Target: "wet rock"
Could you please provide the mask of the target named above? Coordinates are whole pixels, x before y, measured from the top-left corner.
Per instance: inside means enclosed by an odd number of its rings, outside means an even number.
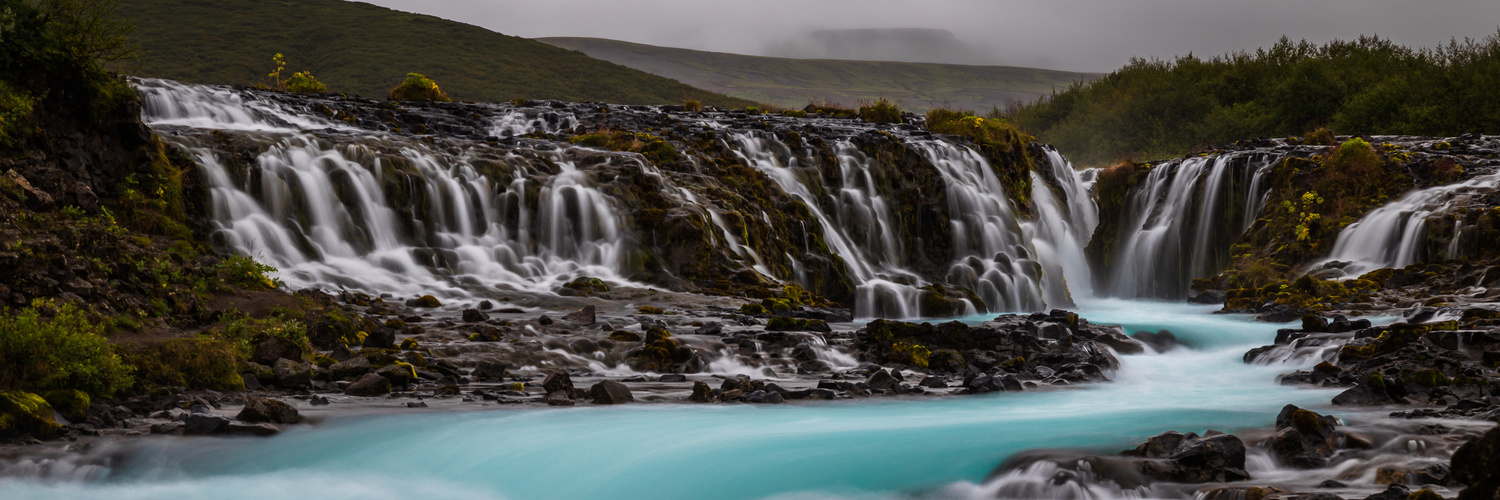
[[[1385,491],[1365,497],[1365,500],[1407,500],[1411,493],[1410,489],[1406,486],[1402,484],[1389,484]]]
[[[184,433],[192,435],[207,435],[223,433],[228,430],[231,419],[223,416],[211,413],[193,413],[184,420]]]
[[[394,387],[406,387],[418,379],[414,366],[403,362],[397,362],[381,368],[375,371],[375,374],[390,380]]]
[[[1226,434],[1217,436],[1185,439],[1165,460],[1154,460],[1143,463],[1141,472],[1157,480],[1176,482],[1201,483],[1206,482],[1226,482],[1244,480],[1250,477],[1244,470],[1246,447],[1238,437]]]
[[[680,374],[665,374],[660,376],[658,380],[659,382],[668,383],[678,383],[687,381],[687,376]]]
[[[279,433],[281,429],[270,423],[260,423],[230,422],[226,427],[224,432],[233,435],[238,435],[259,436],[261,437],[274,435]]]
[[[1327,463],[1327,459],[1335,450],[1335,429],[1338,419],[1286,404],[1276,419],[1277,432],[1271,437],[1268,444],[1273,454],[1281,463],[1290,467],[1302,469],[1311,469],[1323,467]]]
[[[572,324],[582,326],[592,325],[596,323],[596,308],[592,305],[586,305],[579,310],[562,316],[561,321]]]
[[[468,308],[470,309],[464,309],[461,316],[463,321],[471,323],[476,323],[486,321],[490,319],[489,315],[476,309]]]
[[[406,305],[410,307],[434,308],[441,307],[441,303],[438,299],[431,295],[423,295],[423,296],[407,301]]]
[[[713,390],[708,384],[702,381],[695,381],[693,387],[692,392],[688,399],[693,402],[698,402],[703,403],[712,402],[714,398]]]
[[[309,400],[309,404],[315,406],[322,406],[330,404],[329,400],[325,397],[318,395],[313,395]]]
[[[334,364],[329,367],[329,372],[332,377],[339,380],[359,377],[372,372],[373,370],[367,357],[360,355]]]
[[[405,407],[412,408],[426,408],[429,406],[423,401],[418,401],[416,402],[407,402]]]
[[[1451,460],[1450,476],[1455,482],[1467,485],[1459,494],[1459,500],[1488,500],[1500,498],[1500,427],[1494,427],[1484,434],[1465,443],[1454,454]]]
[[[886,370],[877,370],[870,375],[866,382],[869,387],[876,390],[889,390],[896,386],[899,381]]]
[[[505,378],[507,370],[506,364],[497,362],[487,361],[482,361],[472,370],[471,375],[478,381],[500,381]]]
[[[624,384],[620,382],[611,380],[603,380],[590,387],[590,394],[595,404],[621,404],[633,402],[634,398],[629,388]]]
[[[263,422],[287,424],[292,424],[300,422],[300,415],[296,408],[280,400],[251,396],[247,396],[244,407],[235,418],[241,421],[255,423]]]
[[[1133,338],[1147,345],[1157,352],[1165,352],[1181,345],[1175,335],[1171,331],[1165,330],[1160,330],[1156,332],[1139,332],[1131,336]]]
[[[572,396],[576,391],[570,376],[567,372],[560,371],[549,374],[544,380],[542,385],[545,391],[549,394],[561,391]]]
[[[0,392],[0,437],[11,437],[29,435],[39,438],[50,438],[58,435],[62,429],[54,417],[54,410],[44,398],[32,393],[20,391],[9,392]]]
[[[349,385],[344,392],[346,395],[367,397],[372,397],[384,395],[390,393],[392,386],[391,381],[385,377],[372,373],[363,376],[357,381]]]
[[[185,424],[179,421],[167,421],[153,424],[150,428],[152,434],[170,434],[184,428]]]
[[[929,388],[948,388],[947,382],[943,377],[935,376],[926,376],[919,382],[919,386]]]
[[[1224,304],[1226,300],[1226,295],[1224,291],[1220,290],[1208,290],[1191,296],[1187,299],[1188,303],[1210,305]]]
[[[693,333],[696,335],[708,335],[717,336],[722,334],[722,324],[719,322],[709,322],[695,329]]]
[[[312,375],[312,365],[304,362],[294,361],[290,359],[282,358],[276,361],[272,368],[278,385],[285,388],[291,388],[306,387],[310,383]]]
[[[550,406],[575,406],[575,401],[569,395],[567,391],[559,390],[547,394],[545,401]]]

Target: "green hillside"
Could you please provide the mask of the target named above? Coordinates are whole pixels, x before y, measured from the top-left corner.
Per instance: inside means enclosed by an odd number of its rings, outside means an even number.
[[[905,108],[918,111],[941,107],[986,111],[1006,107],[1008,102],[1033,100],[1081,80],[1091,80],[1103,75],[1018,67],[837,60],[813,60],[752,56],[662,47],[596,38],[540,38],[539,41],[582,52],[590,56],[684,82],[702,88],[738,97],[785,107],[801,107],[815,100],[836,102],[847,106],[883,97],[900,102]]]
[[[310,71],[332,91],[381,98],[409,72],[423,73],[434,79],[455,100],[494,101],[517,98],[601,101],[626,104],[666,104],[695,98],[711,105],[741,107],[752,104],[532,40],[500,34],[482,28],[430,16],[407,13],[363,3],[329,0],[124,0],[118,13],[138,26],[134,38],[147,54],[139,68],[121,67],[137,75],[213,84],[249,84],[263,81],[273,68],[271,58],[276,52],[285,54],[288,71]]]

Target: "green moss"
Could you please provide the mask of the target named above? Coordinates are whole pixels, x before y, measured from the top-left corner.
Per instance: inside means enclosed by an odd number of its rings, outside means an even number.
[[[78,419],[87,413],[91,400],[87,393],[74,389],[60,389],[46,392],[44,398],[51,407],[70,419]]]
[[[28,434],[40,438],[54,437],[62,428],[53,418],[53,408],[41,397],[35,394],[21,391],[0,392],[0,437],[10,437]]]
[[[403,350],[414,350],[419,348],[419,342],[414,338],[407,338],[402,340],[400,347]]]
[[[918,344],[906,342],[894,342],[891,347],[893,361],[924,368],[928,367],[929,363],[930,350],[925,346]]]
[[[768,331],[806,331],[818,329],[822,329],[827,327],[826,321],[822,320],[795,318],[784,316],[776,316],[767,321],[765,328]]]
[[[1431,489],[1424,488],[1409,494],[1406,500],[1443,500],[1443,497]]]
[[[762,304],[752,303],[744,304],[739,308],[740,313],[750,315],[767,314],[767,309]]]
[[[623,342],[640,342],[642,339],[641,335],[636,333],[620,330],[615,331],[610,333],[608,337],[614,341]]]
[[[1427,369],[1408,373],[1403,377],[1403,381],[1407,383],[1429,387],[1438,387],[1450,385],[1453,381],[1440,371],[1433,369]]]
[[[431,295],[424,295],[415,300],[415,307],[432,308],[440,307],[441,303],[438,299]]]
[[[661,315],[666,313],[666,311],[658,307],[648,305],[639,307],[637,311],[638,314],[655,315]]]

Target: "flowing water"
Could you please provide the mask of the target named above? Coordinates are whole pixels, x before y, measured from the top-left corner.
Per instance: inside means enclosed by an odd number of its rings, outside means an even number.
[[[1247,365],[1241,359],[1247,349],[1271,343],[1279,326],[1211,312],[1218,307],[1095,297],[1092,283],[1104,283],[1100,296],[1180,297],[1191,279],[1214,274],[1227,258],[1228,245],[1265,207],[1262,177],[1278,155],[1239,153],[1185,159],[1158,165],[1143,182],[1122,222],[1120,268],[1096,281],[1082,253],[1100,218],[1090,195],[1093,172],[1078,172],[1051,148],[1029,182],[1035,217],[1022,217],[985,159],[969,148],[943,139],[908,137],[903,140],[942,179],[953,253],[940,276],[920,274],[899,235],[897,201],[879,187],[874,164],[849,141],[834,141],[838,179],[823,179],[805,148],[762,132],[709,122],[735,156],[807,206],[830,252],[843,260],[857,285],[855,310],[858,317],[914,317],[923,285],[942,284],[970,289],[983,304],[967,301],[971,323],[994,313],[1074,306],[1090,322],[1123,325],[1130,332],[1170,330],[1183,346],[1163,352],[1124,356],[1112,382],[1070,388],[960,397],[921,397],[779,405],[650,404],[562,409],[391,412],[376,416],[339,416],[265,439],[165,438],[110,444],[55,460],[37,459],[0,467],[4,498],[396,498],[618,499],[719,498],[1128,498],[1151,494],[1084,482],[1059,482],[1047,462],[990,477],[997,464],[1019,452],[1039,448],[1077,448],[1110,454],[1163,431],[1239,430],[1268,427],[1283,404],[1320,408],[1333,391],[1280,386],[1275,376],[1322,361],[1321,350]],[[216,244],[270,262],[293,287],[347,288],[407,296],[424,293],[470,298],[500,291],[550,295],[561,282],[583,275],[628,283],[626,257],[636,242],[620,198],[593,182],[589,171],[638,169],[705,224],[722,253],[773,280],[807,283],[805,273],[792,255],[760,255],[705,192],[674,184],[649,162],[565,145],[499,150],[441,145],[358,129],[306,109],[227,89],[152,80],[140,82],[146,120],[195,155],[208,188]],[[1376,246],[1363,235],[1419,224],[1450,188],[1410,194],[1347,230],[1333,256],[1381,266],[1400,262],[1404,254],[1348,257],[1338,249]],[[564,110],[499,106],[488,110],[492,136],[508,138],[581,127],[580,117]],[[205,130],[229,131],[252,148],[253,161],[236,169],[201,136]],[[754,372],[727,354],[709,365],[711,374]],[[824,345],[819,355],[838,368],[855,364],[847,354]],[[1251,474],[1289,475],[1261,456],[1250,467]],[[791,263],[789,275],[773,276],[771,260]]]
[[[1191,348],[1124,357],[1116,381],[1071,389],[968,397],[764,406],[665,404],[559,410],[503,410],[345,418],[266,439],[185,438],[150,440],[111,470],[92,470],[93,482],[10,481],[1,484],[15,498],[82,498],[119,499],[171,497],[254,498],[289,496],[328,498],[566,498],[570,499],[693,498],[887,498],[892,497],[983,498],[1007,476],[985,482],[989,472],[1008,456],[1025,449],[1078,447],[1113,453],[1161,431],[1235,430],[1269,425],[1282,404],[1316,407],[1331,398],[1331,391],[1289,388],[1275,384],[1275,375],[1297,367],[1248,365],[1239,360],[1247,348],[1270,342],[1277,326],[1209,313],[1210,307],[1108,300],[1082,303],[1085,316],[1094,322],[1124,324],[1131,332],[1170,329]]]
[[[1393,201],[1372,211],[1340,232],[1329,258],[1313,267],[1314,269],[1332,263],[1339,263],[1345,277],[1357,277],[1368,271],[1383,268],[1401,268],[1428,258],[1423,251],[1429,217],[1451,208],[1458,197],[1477,188],[1491,188],[1500,183],[1500,173],[1474,177],[1467,181],[1412,191]],[[1432,256],[1439,258],[1457,258],[1459,237],[1454,237],[1446,255]]]

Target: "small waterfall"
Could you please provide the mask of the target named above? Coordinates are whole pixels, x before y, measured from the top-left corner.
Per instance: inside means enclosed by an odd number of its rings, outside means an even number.
[[[248,101],[227,89],[146,80],[139,85],[148,103],[143,112],[148,125],[255,131],[247,139],[264,141],[265,147],[247,171],[237,176],[218,154],[184,137],[175,138],[195,155],[211,195],[211,213],[215,242],[278,267],[281,278],[293,287],[333,286],[379,293],[469,296],[481,290],[518,290],[546,294],[568,279],[588,275],[618,282],[627,237],[613,201],[594,187],[566,151],[528,151],[495,157],[471,151],[441,150],[418,141],[376,138],[333,144],[297,129],[326,127],[316,119],[260,101]],[[544,124],[567,124],[564,118],[536,118]]]
[[[1129,200],[1120,230],[1114,268],[1109,271],[1105,292],[1121,297],[1185,298],[1191,280],[1216,275],[1228,263],[1230,243],[1258,217],[1267,200],[1261,179],[1281,157],[1264,153],[1232,153],[1174,160],[1154,166]]]
[[[1428,258],[1425,248],[1428,218],[1445,212],[1464,194],[1479,188],[1492,188],[1500,182],[1500,172],[1476,177],[1464,182],[1427,188],[1410,192],[1374,210],[1341,231],[1328,258],[1311,268],[1318,269],[1332,263],[1340,263],[1344,276],[1352,278],[1380,268],[1402,268]],[[1443,256],[1447,258],[1461,257],[1460,237],[1463,227],[1456,222],[1452,239]]]

